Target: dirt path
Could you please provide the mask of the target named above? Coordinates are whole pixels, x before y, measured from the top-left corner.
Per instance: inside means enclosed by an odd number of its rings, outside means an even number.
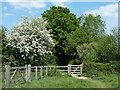
[[[82,76],[80,78],[78,75],[72,74],[72,77],[79,79],[88,80],[92,83],[94,83],[96,87],[103,88],[105,88],[105,84],[102,84],[104,83],[99,80],[94,80],[90,78]]]
[[[82,77],[84,76],[79,77],[78,75],[74,74],[72,74],[72,77],[74,77],[78,79],[89,79],[86,77]]]

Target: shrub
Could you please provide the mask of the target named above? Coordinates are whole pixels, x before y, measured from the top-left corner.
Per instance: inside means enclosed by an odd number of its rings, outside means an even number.
[[[48,72],[48,76],[50,76],[50,77],[59,75],[61,74],[57,71],[56,67],[55,69],[50,69],[49,67]]]
[[[84,62],[83,65],[83,72],[84,74],[88,74],[88,76],[96,76],[100,73],[108,74],[113,73],[115,73],[118,69],[118,65],[116,64],[114,63],[116,62],[112,63],[114,62],[108,63],[103,64],[105,63],[99,63],[93,62],[87,61],[89,62]]]
[[[44,56],[43,57],[42,59],[45,63],[45,65],[57,65],[56,61],[57,59],[57,57],[53,54],[48,54]],[[41,65],[43,62],[40,63],[40,64]]]
[[[67,76],[71,77],[72,76],[65,72],[60,71],[62,72],[58,71],[57,72],[57,68],[53,69],[48,69],[48,76],[52,77],[53,76],[58,76],[56,77],[64,76],[69,77]]]
[[[77,59],[70,61],[70,63],[68,64],[75,65],[81,64],[81,61],[78,59]]]

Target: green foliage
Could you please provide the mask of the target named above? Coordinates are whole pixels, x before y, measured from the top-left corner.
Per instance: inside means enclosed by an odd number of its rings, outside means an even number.
[[[76,60],[71,60],[69,64],[74,65],[78,65],[82,63],[80,59],[74,59]]]
[[[14,49],[10,47],[6,47],[6,46],[8,42],[6,40],[6,32],[8,32],[8,29],[2,26],[0,28],[0,58],[2,58],[2,61],[3,67],[6,63],[7,65],[9,61],[10,62],[12,63],[12,60],[10,59],[13,59],[12,54],[14,53],[10,52]]]
[[[94,77],[98,75],[100,73],[101,73],[107,74],[114,73],[118,70],[118,67],[117,62],[105,63],[106,64],[93,62],[90,61],[86,61],[88,62],[84,62],[83,65],[83,73],[85,73],[89,76]]]
[[[76,52],[79,50],[76,50],[76,47],[83,45],[85,49],[87,47],[88,49],[86,50],[86,54],[88,51],[91,53],[88,54],[91,54],[92,51],[93,53],[93,54],[88,56],[88,55],[86,56],[90,59],[93,59],[92,55],[94,55],[94,53],[92,47],[94,47],[94,44],[97,45],[94,43],[92,42],[95,42],[101,37],[104,35],[105,23],[105,22],[101,17],[100,15],[94,16],[90,14],[88,16],[86,15],[81,16],[80,19],[80,26],[73,32],[68,36],[68,44],[65,49],[66,52],[74,58],[72,59],[78,59],[78,53],[80,56],[80,53]],[[83,60],[83,57],[80,57],[81,61]],[[91,48],[90,51],[89,51],[89,48]],[[87,44],[91,43],[90,44],[90,45]],[[84,59],[86,59],[85,57]]]
[[[53,7],[50,8],[50,10],[47,10],[42,13],[42,17],[46,20],[48,21],[49,25],[46,27],[49,29],[53,29],[52,34],[53,34],[53,38],[56,43],[55,50],[57,52],[54,52],[55,56],[57,56],[58,60],[57,63],[60,65],[64,65],[68,64],[72,60],[78,59],[79,57],[76,48],[79,45],[81,45],[85,43],[89,43],[97,41],[104,33],[105,26],[105,22],[101,17],[100,15],[95,16],[91,14],[87,15],[83,15],[81,16],[77,19],[75,15],[71,13],[70,12],[68,8],[58,7],[53,6]],[[90,58],[90,55],[89,56]]]
[[[6,38],[5,33],[7,30],[7,29],[2,26],[0,28],[0,54],[3,61],[4,62],[9,60],[9,58],[6,46],[7,43],[5,39]]]
[[[45,56],[41,56],[38,58],[34,60],[36,61],[32,64],[35,65],[44,65],[42,66],[47,65],[57,65],[56,61],[57,57],[53,54],[46,54]]]
[[[118,45],[118,40],[119,36],[118,35],[118,31],[117,27],[113,27],[110,31],[112,32],[111,36],[112,34],[116,40],[115,40]]]
[[[104,20],[103,19],[100,15],[97,15],[95,16],[91,14],[87,15],[80,16],[82,17],[81,22],[83,23],[81,23],[83,28],[88,34],[89,38],[89,42],[93,42],[97,40],[98,40],[98,38],[102,36],[104,33],[105,25],[106,25]]]
[[[69,37],[69,43],[68,41],[69,45],[69,46],[74,47],[75,47],[84,43],[87,43],[94,42],[99,39],[103,34],[104,36],[105,31],[104,33],[105,26],[105,22],[100,15],[95,16],[91,14],[87,15],[83,15],[79,17],[80,19],[80,25],[74,32],[73,31]]]
[[[43,59],[44,60],[46,65],[57,65],[56,61],[57,57],[53,54],[48,54],[44,56]]]
[[[82,27],[80,27],[78,28],[68,36],[68,44],[65,48],[65,50],[64,48],[65,52],[72,56],[72,59],[78,59],[78,54],[76,48],[77,46],[82,44],[88,42],[89,38],[87,34],[88,33],[84,31]]]
[[[119,61],[118,56],[119,58],[118,52],[118,48],[116,38],[117,36],[114,34],[109,35],[105,34],[101,36],[96,42],[86,43],[83,44],[78,46],[77,49],[77,51],[79,55],[80,60],[84,63],[85,61],[85,66],[87,67],[88,65],[88,72],[90,68],[93,68],[93,70],[105,72],[112,72],[117,71],[118,73],[119,69],[119,63],[118,59]],[[85,69],[86,71],[86,68]]]
[[[52,77],[55,76],[57,77],[62,76],[72,76],[68,74],[69,73],[57,71],[57,68],[53,69],[50,69],[49,67],[48,72],[48,76]]]
[[[74,65],[74,60],[72,60],[68,63],[71,65]]]
[[[97,43],[93,42],[92,42],[88,44],[86,43],[85,43],[77,47],[77,51],[79,55],[79,58],[83,61],[81,62],[85,62],[82,60],[90,61],[94,61],[92,60],[96,59],[96,49]]]
[[[50,33],[53,34],[52,38],[53,38],[56,44],[55,48],[55,52],[54,52],[58,59],[57,63],[60,65],[64,65],[68,64],[70,56],[69,54],[65,53],[64,47],[68,44],[67,41],[68,43],[68,39],[67,39],[71,32],[75,31],[78,26],[79,26],[80,22],[80,18],[77,19],[75,15],[72,12],[71,14],[68,8],[61,7],[57,6],[59,7],[52,6],[54,7],[50,7],[50,10],[47,10],[42,13],[42,17],[46,20],[48,21],[48,25],[47,27],[48,29],[52,29],[53,31]],[[68,57],[67,59],[65,58]]]
[[[42,13],[42,17],[48,21],[49,25],[47,26],[48,30],[49,28],[54,30],[52,32],[54,41],[56,41],[56,45],[55,50],[57,52],[54,52],[58,59],[57,63],[63,65],[67,64],[70,61],[76,59],[78,59],[78,56],[76,48],[79,44],[80,45],[84,43],[87,43],[95,41],[103,34],[105,27],[105,23],[102,19],[100,15],[96,16],[94,16],[90,14],[88,16],[84,15],[80,17],[77,19],[75,15],[71,13],[70,13],[69,9],[61,7],[56,7],[54,6],[49,9],[51,10],[47,10]],[[67,62],[66,60],[67,57]]]
[[[47,10],[42,13],[42,17],[47,20],[49,24],[47,28],[53,29],[52,34],[53,34],[53,38],[56,42],[58,44],[62,46],[64,46],[66,43],[67,38],[66,40],[66,38],[69,33],[71,33],[71,32],[76,30],[77,26],[79,26],[79,21],[73,13],[70,13],[69,9],[67,8],[62,7],[58,7],[52,6],[54,7],[50,7],[50,10]]]
[[[56,67],[55,69],[48,69],[48,76],[53,77],[51,76],[56,76],[56,73],[59,73],[56,71]]]
[[[118,61],[118,49],[117,42],[114,36],[112,35],[106,35],[102,37],[101,38],[97,43],[98,43],[97,50],[97,55],[98,59],[95,61],[98,62],[107,63],[111,61]]]

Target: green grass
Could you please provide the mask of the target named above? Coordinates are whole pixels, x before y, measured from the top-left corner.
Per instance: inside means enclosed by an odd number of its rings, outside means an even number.
[[[115,87],[113,88],[118,88],[118,75],[116,74],[102,75],[102,74],[98,76],[93,78],[93,80],[97,80],[103,82],[105,85],[106,83],[106,87],[109,88]]]
[[[27,83],[15,86],[14,88],[117,88],[118,86],[118,75],[116,74],[113,74],[109,75],[102,75],[92,78],[91,78],[84,80],[74,78],[68,75],[62,76],[58,76],[48,77],[41,79],[37,80],[33,80],[29,83],[28,81]],[[12,86],[11,88],[13,88]]]
[[[0,72],[0,90],[2,89],[2,72]]]

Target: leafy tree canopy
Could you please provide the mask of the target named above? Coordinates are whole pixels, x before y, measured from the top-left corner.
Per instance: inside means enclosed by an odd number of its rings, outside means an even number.
[[[71,32],[75,31],[77,27],[79,27],[80,22],[80,18],[77,19],[75,15],[72,12],[71,14],[68,8],[61,7],[57,6],[59,7],[52,6],[54,7],[50,7],[50,10],[47,10],[42,13],[42,17],[48,21],[48,25],[47,27],[48,29],[52,29],[53,31],[50,33],[53,34],[53,38],[56,43],[55,50],[56,50],[55,55],[56,55],[58,59],[58,63],[60,63],[62,65],[67,65],[65,64],[69,62],[65,60],[68,60],[65,58],[69,57],[68,58],[70,57],[66,56],[66,54],[64,50],[65,47],[68,43],[68,36],[69,36]]]
[[[62,46],[63,46],[67,43],[66,40],[67,35],[73,31],[75,31],[77,27],[78,27],[80,22],[79,21],[73,13],[70,13],[69,9],[68,8],[58,7],[57,7],[54,6],[50,8],[50,10],[47,10],[42,13],[42,17],[47,20],[48,20],[49,25],[48,26],[47,28],[53,29],[53,31],[51,32],[53,35],[53,39],[55,39],[56,43]]]
[[[105,22],[101,16],[99,15],[93,16],[95,15],[90,14],[88,15],[82,15],[81,18],[81,25],[84,29],[87,33],[88,31],[89,38],[90,38],[89,42],[95,42],[93,41],[98,40],[98,38],[102,36],[104,34],[104,30],[106,25]]]
[[[97,43],[98,43],[97,52],[98,55],[97,56],[99,61],[97,62],[109,63],[107,62],[114,61],[118,61],[118,48],[116,38],[112,35],[106,35],[102,37]]]
[[[89,43],[85,43],[81,45],[80,44],[77,48],[77,51],[79,55],[79,57],[82,61],[85,60],[97,62],[102,63],[110,63],[112,61],[118,61],[118,48],[116,36],[118,34],[114,34],[114,33],[110,35],[106,34],[100,38],[99,39],[98,41]],[[116,32],[116,30],[111,30],[114,32]]]
[[[7,38],[6,35],[8,31],[8,29],[2,26],[0,28],[0,48],[1,46],[0,51],[0,57],[2,61],[3,66],[6,64],[8,64],[8,62],[14,63],[12,60],[15,58],[12,56],[13,52],[11,52],[15,50],[14,49],[10,47],[6,47],[6,46],[8,43],[6,39]]]
[[[103,19],[102,19],[100,15],[95,16],[91,14],[87,15],[83,15],[80,17],[78,18],[82,18],[80,20],[80,26],[73,32],[68,36],[68,44],[65,49],[65,51],[73,56],[73,59],[79,58],[78,55],[76,48],[77,46],[82,45],[85,43],[88,44],[92,42],[95,42],[99,40],[101,36],[102,37],[105,33],[104,31],[105,27],[105,23]]]
[[[96,51],[97,49],[97,43],[95,42],[90,42],[92,43],[87,44],[89,43],[85,43],[77,47],[77,51],[79,55],[80,60],[82,60],[82,62],[86,60],[87,61],[91,61],[95,60],[97,56],[96,57],[97,53]]]

